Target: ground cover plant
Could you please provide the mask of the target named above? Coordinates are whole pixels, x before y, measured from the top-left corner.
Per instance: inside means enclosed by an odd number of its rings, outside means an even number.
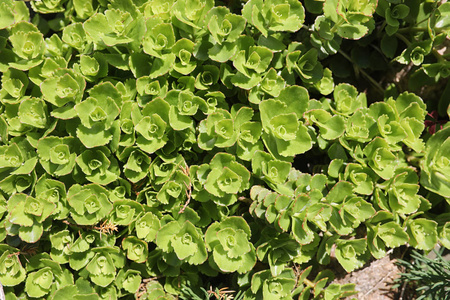
[[[384,257],[389,249],[406,245],[427,253],[438,244],[450,249],[450,129],[448,124],[450,91],[447,47],[450,22],[450,2],[418,0],[262,0],[215,2],[211,0],[58,0],[22,1],[0,0],[0,280],[8,299],[206,299],[210,298],[269,299],[340,299],[354,294],[354,284],[332,284],[334,276],[327,266],[333,258],[348,272],[361,268],[367,261]]]

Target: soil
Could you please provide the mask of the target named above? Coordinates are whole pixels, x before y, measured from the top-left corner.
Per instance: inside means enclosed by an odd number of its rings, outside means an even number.
[[[360,300],[412,300],[416,296],[413,287],[405,285],[401,285],[399,288],[394,288],[395,283],[394,280],[400,277],[400,273],[404,271],[397,265],[395,263],[397,259],[402,257],[405,253],[405,249],[396,249],[383,258],[376,260],[374,259],[366,264],[364,267],[358,270],[348,273],[336,261],[336,265],[333,265],[336,278],[333,283],[343,284],[352,283],[356,284],[355,289],[359,293],[349,298],[354,298]]]

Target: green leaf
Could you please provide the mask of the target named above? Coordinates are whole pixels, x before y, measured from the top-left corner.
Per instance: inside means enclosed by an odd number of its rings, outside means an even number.
[[[116,285],[120,288],[122,288],[128,292],[133,294],[137,292],[141,283],[142,279],[142,278],[139,271],[131,269],[126,270],[122,269],[118,273],[116,280]]]
[[[86,48],[88,42],[87,40],[86,33],[81,23],[73,23],[64,27],[62,34],[62,40],[69,45],[80,51]]]
[[[113,261],[109,253],[105,251],[101,252],[97,252],[93,258],[86,267],[86,269],[89,273],[90,279],[96,284],[100,286],[105,287],[111,283],[115,278],[116,269]]]
[[[63,107],[66,103],[73,102],[77,103],[81,101],[86,83],[82,75],[76,73],[70,69],[60,69],[55,71],[52,77],[44,80],[40,86],[43,95],[45,100],[58,107]]]
[[[180,230],[172,239],[172,244],[174,251],[179,259],[182,260],[186,259],[189,264],[198,265],[206,261],[207,257],[208,257],[206,249],[205,243],[202,238],[198,231],[192,223],[187,220],[183,225]]]
[[[108,194],[106,189],[96,184],[89,184],[84,186],[74,185],[68,190],[68,202],[71,207],[71,215],[78,225],[92,225],[98,222],[111,212],[113,206],[108,199]]]
[[[398,159],[389,149],[389,145],[384,139],[377,137],[370,142],[363,150],[364,154],[368,157],[369,161],[369,165],[378,175],[384,179],[389,179],[393,176],[396,165],[395,163]]]
[[[161,226],[159,218],[151,212],[147,212],[135,222],[136,234],[139,239],[143,239],[148,242],[154,241],[156,237],[157,232]]]
[[[14,255],[19,250],[3,244],[0,247],[2,254],[0,257],[0,274],[0,278],[2,285],[6,287],[15,286],[19,284],[25,280],[27,271],[23,267],[19,259],[18,255]]]
[[[15,15],[13,1],[3,1],[0,5],[0,29],[3,29],[8,27],[14,23],[15,19]]]
[[[415,248],[423,250],[428,251],[432,249],[436,246],[437,240],[437,224],[435,221],[422,218],[416,219],[408,223],[407,228],[407,232],[410,238],[409,243]]]
[[[287,297],[291,297],[291,292],[295,286],[295,276],[293,271],[289,269],[284,269],[279,276],[273,277],[270,272],[270,270],[266,270],[255,273],[252,278],[251,285],[251,291],[256,294],[258,291],[262,293],[262,297],[265,299],[284,299]]]
[[[173,29],[172,24],[168,23],[162,23],[152,27],[151,22],[147,21],[147,32],[143,40],[143,51],[148,54],[154,56],[161,57],[161,53],[164,51],[170,51],[175,42],[175,37]]]
[[[308,227],[306,218],[302,220],[302,216],[295,217],[295,215],[292,219],[292,232],[295,238],[300,244],[304,245],[309,244],[313,241],[314,237],[314,232]]]
[[[91,181],[91,182],[105,185],[111,183],[119,177],[120,171],[118,161],[112,156],[110,160],[108,157],[110,153],[106,147],[100,147],[93,150],[87,150],[80,154],[76,159],[77,164],[85,175],[87,180]]]
[[[446,174],[450,167],[450,154],[449,150],[450,140],[450,127],[446,127],[445,129],[440,130],[430,137],[426,144],[425,156],[421,164],[422,171],[421,174],[420,183],[427,189],[439,194],[444,197],[449,198],[450,196],[450,182],[445,174]]]
[[[367,243],[366,239],[340,240],[340,239],[336,241],[336,257],[340,263],[347,272],[350,272],[356,269],[361,268],[368,259],[367,253]]]
[[[127,251],[127,258],[131,260],[135,261],[138,263],[142,263],[146,261],[147,260],[148,252],[148,244],[143,241],[133,236],[128,236],[122,241],[122,245],[123,249]]]
[[[376,235],[383,240],[384,243],[389,247],[393,248],[398,247],[408,242],[408,235],[404,231],[398,224],[393,221],[382,224],[378,224],[376,231]]]
[[[350,115],[355,112],[359,108],[363,108],[367,107],[367,102],[366,97],[364,93],[359,94],[354,86],[345,83],[341,83],[336,86],[333,92],[335,103],[335,107],[337,112],[345,115]]]
[[[28,275],[25,285],[25,290],[29,297],[41,297],[49,293],[51,285],[52,285],[54,277],[53,273],[50,267],[45,267],[36,272],[34,272]]]

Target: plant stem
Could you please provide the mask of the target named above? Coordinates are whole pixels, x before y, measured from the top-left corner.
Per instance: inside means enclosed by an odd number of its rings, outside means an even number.
[[[335,33],[339,27],[340,26],[346,21],[342,19],[340,19],[330,30],[331,33]]]
[[[303,282],[304,283],[308,286],[312,288],[314,288],[314,283],[309,280],[310,279],[305,278]]]
[[[405,28],[401,28],[397,30],[398,33],[417,32],[424,32],[428,30],[427,28],[419,27],[407,27]]]
[[[368,80],[369,80],[372,85],[383,95],[384,95],[384,90],[382,86],[366,72],[361,68],[359,68],[347,54],[341,50],[338,50],[338,54],[339,53],[345,58],[353,64],[354,64],[357,69],[358,67],[358,71]]]
[[[398,38],[403,41],[406,45],[408,48],[411,44],[411,42],[403,35],[397,32],[397,33],[394,35]]]
[[[440,54],[437,50],[433,48],[432,51],[432,53],[435,57],[439,63],[445,62],[446,60],[443,55]]]

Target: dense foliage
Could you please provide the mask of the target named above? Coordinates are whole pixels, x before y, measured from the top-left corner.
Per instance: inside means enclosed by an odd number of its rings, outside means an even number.
[[[0,0],[0,279],[8,299],[115,299],[120,298],[165,299],[225,296],[233,289],[244,299],[337,299],[354,294],[354,285],[330,284],[334,276],[326,267],[334,257],[347,272],[360,268],[372,258],[382,258],[389,249],[405,245],[429,252],[438,243],[450,249],[450,128],[448,121],[450,92],[450,64],[445,53],[450,26],[450,3],[422,0],[260,0],[216,2],[207,0],[41,0],[28,2]]]

